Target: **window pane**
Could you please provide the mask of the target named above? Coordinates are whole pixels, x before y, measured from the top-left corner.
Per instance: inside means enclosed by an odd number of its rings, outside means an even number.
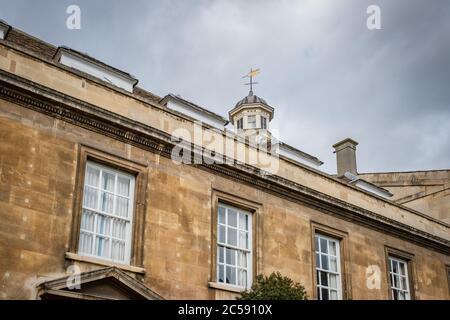
[[[123,220],[117,219],[113,219],[112,234],[113,237],[118,238],[124,240],[126,240],[126,230],[127,222]]]
[[[125,242],[121,241],[113,240],[112,244],[112,248],[111,257],[113,260],[122,261],[124,260],[125,256]]]
[[[104,192],[102,192],[101,195],[101,206],[100,210],[104,212],[106,212],[112,214],[113,212],[114,197],[112,194]]]
[[[338,276],[333,274],[331,274],[329,275],[330,281],[330,287],[333,288],[337,288],[337,280]]]
[[[218,211],[218,219],[219,223],[224,224],[225,224],[225,208],[219,206]]]
[[[243,252],[239,251],[238,252],[238,266],[243,267],[241,268],[246,268],[247,266],[247,254]]]
[[[236,250],[228,249],[226,249],[226,264],[235,265],[236,265]]]
[[[235,267],[231,267],[227,266],[226,269],[226,283],[232,284],[236,284],[236,269]]]
[[[321,256],[322,268],[322,269],[327,270],[329,270],[328,262],[328,258],[327,256],[322,254]]]
[[[95,254],[100,257],[108,257],[109,253],[109,239],[101,237],[96,237],[95,242]]]
[[[98,200],[98,191],[95,189],[88,186],[85,186],[84,190],[83,199],[83,207],[88,208],[96,209],[98,208],[97,204]]]
[[[109,236],[110,234],[110,218],[102,215],[98,215],[97,218],[97,224],[96,233],[101,235],[105,235]]]
[[[337,291],[333,290],[331,290],[330,293],[330,300],[337,300],[338,298],[338,296]]]
[[[326,253],[328,253],[328,249],[327,240],[323,238],[320,239],[320,244],[321,252]]]
[[[328,289],[323,288],[321,289],[322,291],[322,300],[329,300]]]
[[[218,255],[219,263],[224,263],[224,251],[225,251],[223,247],[219,246]]]
[[[406,263],[399,263],[399,270],[401,275],[406,275],[405,264]]]
[[[239,285],[246,288],[247,286],[247,271],[242,269],[240,269],[239,272],[239,280],[238,285]]]
[[[114,176],[113,174],[103,171],[102,176],[102,189],[105,190],[112,192],[114,191],[115,174]]]
[[[239,227],[240,229],[248,231],[248,216],[245,214],[239,213],[240,220],[239,223]]]
[[[330,270],[334,272],[337,272],[337,261],[336,257],[330,257]]]
[[[326,272],[320,272],[320,282],[322,286],[327,286],[329,285],[328,281],[328,277]]]
[[[248,233],[243,231],[239,231],[239,247],[244,249],[248,249]]]
[[[332,241],[329,241],[329,245],[330,253],[331,255],[336,256],[336,242]]]
[[[233,227],[237,227],[237,214],[236,210],[230,209],[228,209],[228,225]]]
[[[399,270],[398,269],[398,262],[394,260],[392,261],[393,265],[393,272],[398,274]]]
[[[92,167],[91,166],[87,166],[86,173],[85,184],[90,185],[88,186],[93,186],[98,188],[99,184],[99,180],[100,170]]]
[[[93,235],[81,231],[80,234],[79,247],[79,251],[83,253],[90,254],[92,254],[92,247]]]
[[[119,175],[117,182],[118,182],[117,191],[118,194],[125,197],[129,197],[130,193],[130,180],[131,179],[120,176]]]
[[[119,196],[117,197],[116,210],[116,215],[121,217],[128,218],[128,214],[129,208],[128,209],[129,201],[127,198],[124,198]]]
[[[320,256],[317,252],[316,255],[316,266],[317,268],[321,268],[321,265]]]
[[[316,277],[317,285],[321,285],[320,276],[321,271],[316,271]]]
[[[401,277],[401,289],[406,290],[407,290],[407,284],[406,277]]]
[[[395,288],[399,288],[399,280],[397,275],[394,275],[393,278],[394,279],[394,283],[393,285]]]
[[[233,246],[237,246],[237,229],[227,228],[228,234],[227,232],[228,240],[228,244]]]
[[[94,212],[84,209],[83,208],[83,212],[81,222],[81,230],[84,230],[93,232],[94,230],[95,215]]]
[[[319,251],[320,247],[319,249],[319,240],[318,236],[315,236],[315,251]]]
[[[219,273],[218,276],[218,281],[223,283],[224,281],[224,266],[220,264],[219,266],[218,273]]]
[[[225,236],[226,228],[223,226],[219,226],[218,229],[218,241],[221,243],[226,243],[225,240]]]

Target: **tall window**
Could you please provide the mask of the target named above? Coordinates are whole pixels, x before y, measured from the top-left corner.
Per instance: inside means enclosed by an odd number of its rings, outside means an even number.
[[[98,257],[107,260],[128,264],[130,261],[132,222],[133,214],[134,192],[135,177],[131,175],[88,161],[85,174],[83,196],[79,243],[79,253],[83,255]]]
[[[266,117],[262,117],[261,115],[261,128],[263,129],[267,129],[267,119]]]
[[[223,283],[243,288],[247,288],[251,286],[252,272],[252,217],[250,213],[243,210],[219,203],[218,209],[217,242],[217,282]]]
[[[256,128],[256,117],[255,115],[251,115],[247,117],[247,121],[249,129],[250,128]]]
[[[237,129],[240,130],[238,129],[243,129],[243,118],[242,118],[238,120],[237,123]]]
[[[321,235],[317,234],[315,236],[315,246],[316,268],[317,297],[321,300],[335,300],[342,299],[341,279],[340,256],[340,251],[339,240]]]
[[[391,298],[394,300],[410,300],[411,298],[409,281],[408,268],[408,261],[396,258],[389,256],[389,271],[391,290]]]

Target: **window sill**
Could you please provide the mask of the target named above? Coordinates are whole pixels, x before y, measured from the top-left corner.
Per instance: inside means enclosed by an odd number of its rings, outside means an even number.
[[[209,282],[208,285],[209,288],[217,289],[236,293],[240,293],[245,291],[245,289],[220,283],[213,282]]]
[[[65,258],[69,260],[72,260],[82,262],[90,263],[102,266],[112,267],[116,267],[122,270],[129,271],[134,273],[145,274],[146,270],[144,268],[116,263],[109,261],[102,260],[97,258],[84,256],[77,254],[69,252],[65,252]]]

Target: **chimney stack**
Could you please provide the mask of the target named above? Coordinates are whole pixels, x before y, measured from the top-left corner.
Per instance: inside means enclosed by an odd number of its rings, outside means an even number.
[[[356,147],[359,143],[349,138],[347,138],[333,145],[334,150],[335,149],[334,153],[336,153],[337,167],[337,175],[339,178],[343,177],[346,172],[349,172],[357,176],[356,156]]]

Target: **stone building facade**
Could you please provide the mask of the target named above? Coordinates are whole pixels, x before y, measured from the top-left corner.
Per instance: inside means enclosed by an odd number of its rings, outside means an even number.
[[[340,161],[338,168],[345,168],[341,175],[333,176],[320,171],[321,160],[282,143],[272,143],[280,148],[277,152],[264,152],[237,133],[225,127],[227,119],[176,96],[159,97],[136,86],[137,80],[128,74],[67,48],[57,48],[1,22],[0,64],[0,299],[231,299],[251,284],[256,274],[278,271],[303,284],[311,299],[449,299],[450,243],[448,171],[415,174],[414,184],[410,174],[358,174],[353,159],[356,143],[351,138],[335,145]],[[211,151],[198,162],[180,164],[173,160],[174,146],[187,140],[174,139],[174,131],[201,132],[200,138],[183,145],[205,152],[211,140],[219,141],[226,153],[225,163],[210,162],[223,155]],[[246,119],[241,129],[266,130],[274,109],[262,99],[250,96],[240,102],[236,119]],[[252,110],[260,110],[255,115],[266,115],[266,120],[251,118]],[[244,159],[238,159],[237,149],[244,150]],[[264,166],[275,161],[276,171]],[[254,155],[260,160],[255,163],[246,161]],[[195,114],[204,120],[198,127]]]

